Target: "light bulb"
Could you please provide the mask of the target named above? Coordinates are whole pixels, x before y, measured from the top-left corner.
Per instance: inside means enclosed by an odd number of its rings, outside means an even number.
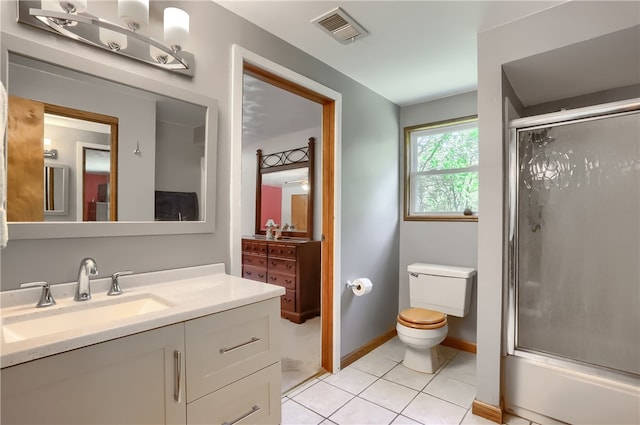
[[[118,0],[118,15],[121,21],[126,24],[128,28],[134,31],[147,28],[149,21],[149,0]]]
[[[128,44],[126,35],[106,28],[100,27],[99,30],[99,37],[100,41],[114,51],[118,51],[126,49]]]
[[[172,7],[168,7],[164,9],[164,41],[171,46],[174,51],[181,50],[188,40],[189,32],[189,16],[187,12],[178,8]]]

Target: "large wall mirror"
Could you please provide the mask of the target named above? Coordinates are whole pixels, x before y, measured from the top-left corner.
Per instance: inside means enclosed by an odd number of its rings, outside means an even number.
[[[1,70],[9,96],[9,124],[7,134],[7,204],[10,239],[197,233],[211,232],[214,228],[214,188],[212,184],[215,164],[217,127],[217,105],[215,100],[146,78],[108,67],[68,53],[50,52],[45,46],[3,33],[2,54],[8,65]],[[32,170],[27,179],[20,175],[25,168]],[[23,205],[25,196],[32,196],[28,207]]]
[[[266,234],[267,223],[280,227],[283,236],[312,239],[313,235],[314,187],[314,149],[315,139],[311,136],[307,146],[275,153],[264,154],[261,149],[257,149],[256,194],[256,211],[255,234]]]

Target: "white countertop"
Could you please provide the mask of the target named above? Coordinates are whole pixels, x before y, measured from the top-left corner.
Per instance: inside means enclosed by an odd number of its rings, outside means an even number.
[[[281,296],[286,292],[282,287],[253,281],[225,274],[223,263],[119,277],[120,286],[124,293],[115,297],[121,300],[146,294],[161,298],[170,304],[169,308],[128,318],[114,319],[107,318],[101,323],[48,334],[41,337],[7,343],[2,335],[0,339],[0,367],[6,367],[117,338],[188,320]],[[85,308],[99,305],[115,300],[106,294],[112,280],[108,277],[91,280],[92,300],[80,302],[73,301],[76,282],[51,285],[51,291],[57,305],[38,309],[34,306],[40,297],[41,287],[0,292],[0,314],[2,322],[27,314],[50,315],[61,309]],[[47,324],[44,316],[43,327]]]

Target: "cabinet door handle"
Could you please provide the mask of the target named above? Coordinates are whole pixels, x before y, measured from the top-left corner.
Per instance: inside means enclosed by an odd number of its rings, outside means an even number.
[[[176,350],[174,352],[174,400],[179,403],[181,394],[180,387],[181,376],[182,354],[180,351]]]
[[[262,409],[261,408],[261,407],[257,405],[254,405],[249,412],[248,412],[234,420],[230,422],[223,422],[223,424],[221,425],[233,425],[239,422]]]
[[[224,354],[226,353],[240,348],[258,341],[260,341],[260,338],[254,337],[253,337],[248,341],[229,348],[224,348],[224,347],[219,350],[220,354]]]

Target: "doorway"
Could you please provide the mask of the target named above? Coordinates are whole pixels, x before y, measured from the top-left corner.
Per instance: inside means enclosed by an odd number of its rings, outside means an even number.
[[[320,235],[322,241],[321,292],[321,364],[323,369],[331,373],[339,371],[340,362],[339,333],[340,326],[339,287],[334,283],[335,276],[340,276],[339,249],[339,199],[339,155],[340,137],[341,95],[334,91],[240,47],[234,45],[233,52],[232,138],[231,205],[231,223],[230,240],[231,274],[241,275],[241,234],[239,216],[241,212],[240,192],[241,188],[240,179],[242,131],[242,77],[246,71],[277,87],[306,98],[322,105],[322,163],[320,177],[322,181]]]

